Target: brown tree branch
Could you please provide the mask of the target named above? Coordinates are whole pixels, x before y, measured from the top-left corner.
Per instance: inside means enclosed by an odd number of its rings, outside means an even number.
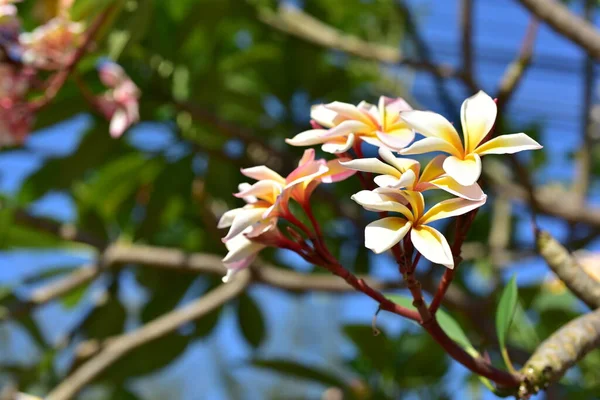
[[[600,345],[600,309],[574,319],[574,320],[563,326],[541,344],[527,362],[522,370],[525,379],[521,385],[519,392],[520,398],[525,398],[544,389],[550,384],[558,381],[569,368],[591,351]]]
[[[572,292],[592,309],[600,308],[600,283],[595,280],[587,274],[572,255],[557,241],[548,233],[539,230],[536,234],[536,244],[540,255],[544,258],[551,269]]]
[[[580,46],[592,57],[596,59],[600,59],[600,34],[593,25],[582,18],[570,12],[567,7],[557,1],[547,0],[519,0],[519,2],[538,18],[546,23],[558,33],[569,39]]]
[[[461,77],[463,73],[448,65],[438,65],[423,61],[405,58],[398,47],[372,43],[343,32],[328,25],[297,8],[289,7],[280,7],[277,12],[267,11],[260,11],[258,17],[262,22],[278,30],[322,47],[343,51],[354,56],[384,63],[403,65],[417,69],[426,71],[442,78]]]
[[[48,394],[45,400],[66,400],[72,398],[114,363],[127,354],[137,348],[175,331],[181,326],[189,322],[196,320],[232,299],[245,290],[251,281],[250,270],[240,271],[231,283],[221,285],[190,304],[170,312],[152,321],[136,330],[118,337],[111,341],[94,357],[85,363]]]

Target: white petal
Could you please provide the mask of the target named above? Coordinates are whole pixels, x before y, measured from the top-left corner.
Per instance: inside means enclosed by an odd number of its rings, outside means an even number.
[[[359,121],[365,124],[370,125],[372,124],[370,118],[365,115],[360,109],[353,105],[348,103],[338,102],[336,101],[325,105],[326,108],[333,111],[342,116],[351,120]]]
[[[352,133],[367,133],[372,131],[372,128],[368,125],[362,122],[353,120],[347,120],[342,122],[338,125],[328,130],[326,134],[324,134],[324,138],[330,138],[342,136],[345,136]]]
[[[349,161],[340,163],[345,167],[355,170],[373,173],[382,174],[395,175],[399,176],[400,175],[398,171],[389,165],[386,164],[376,158],[365,158],[361,159],[356,159]]]
[[[300,133],[290,139],[285,139],[285,142],[293,146],[309,146],[317,144],[323,143],[329,139],[323,137],[327,132],[327,130],[321,129],[312,129]]]
[[[461,185],[452,178],[448,176],[444,176],[431,180],[430,182],[433,186],[443,190],[456,196],[473,201],[477,201],[483,199],[485,195],[480,186],[476,183],[469,186],[465,186]]]
[[[386,194],[373,191],[363,190],[351,196],[351,199],[370,211],[382,211],[397,212],[402,214],[409,220],[413,220],[413,214],[405,205],[394,198],[386,195]]]
[[[413,130],[408,128],[406,129],[399,129],[391,131],[382,132],[380,131],[376,131],[376,135],[379,140],[387,147],[395,151],[399,151],[407,147],[414,140],[415,134]]]
[[[249,183],[245,182],[244,183],[240,183],[238,186],[238,193],[245,192],[250,188],[253,186]],[[258,201],[257,197],[252,195],[248,195],[241,198],[245,201],[245,202],[250,204]]]
[[[350,149],[354,145],[355,139],[355,134],[349,134],[345,142],[330,141],[323,144],[321,148],[325,152],[333,154],[344,153]]]
[[[541,149],[543,147],[537,142],[524,133],[518,133],[516,134],[501,135],[485,143],[475,150],[477,154],[481,155],[492,154],[512,154],[520,151]]]
[[[455,155],[461,155],[452,145],[445,141],[441,139],[432,137],[428,137],[417,141],[410,146],[404,149],[399,151],[400,154],[405,155],[422,154],[431,152],[435,152],[439,151]]]
[[[259,243],[253,242],[248,239],[242,234],[241,234],[224,243],[229,251],[222,261],[225,264],[232,264],[240,261],[247,260],[249,257],[254,255],[264,248],[266,246]]]
[[[438,220],[466,214],[466,213],[482,206],[486,203],[487,196],[484,195],[483,199],[476,201],[472,201],[461,198],[455,198],[443,201],[435,205],[424,214],[422,218],[419,219],[419,224],[428,224],[431,222]]]
[[[263,220],[263,215],[267,209],[260,207],[255,208],[243,209],[243,211],[238,213],[232,222],[231,227],[227,235],[222,240],[226,242],[231,240],[235,237],[240,235],[244,230],[252,225],[257,222]]]
[[[396,176],[388,175],[378,175],[373,179],[376,184],[380,187],[385,188],[399,188],[398,184],[400,179]]]
[[[472,152],[489,132],[492,128],[496,119],[497,113],[497,106],[493,99],[483,91],[479,92],[465,100],[462,105],[461,110],[461,119],[466,152],[467,154]]]
[[[239,213],[244,211],[244,209],[242,208],[237,208],[228,211],[223,214],[220,219],[218,223],[217,228],[220,229],[225,228],[231,226],[235,218]]]
[[[416,250],[420,252],[425,258],[434,263],[443,265],[451,269],[455,268],[452,253],[449,245],[445,237],[440,232],[433,228],[425,225],[420,226],[411,230],[411,240]]]
[[[263,199],[272,203],[275,199],[280,193],[283,187],[280,183],[272,180],[262,180],[255,183],[246,189],[233,195],[239,198],[244,198],[250,196],[254,196]]]
[[[284,183],[285,179],[281,175],[267,167],[263,165],[259,166],[241,169],[241,173],[248,177],[258,180],[271,180],[278,181]]]
[[[463,151],[463,145],[453,125],[445,118],[439,114],[428,111],[405,111],[400,114],[400,118],[404,121],[417,132],[428,138],[436,138],[441,139],[447,142],[459,152]]]
[[[386,162],[391,165],[395,168],[402,173],[418,165],[419,165],[419,161],[407,158],[399,158],[395,157],[393,153],[389,150],[384,148],[380,148],[378,152],[381,158]]]
[[[393,217],[387,217],[373,222],[367,225],[365,229],[365,246],[378,254],[388,250],[403,239],[411,227],[411,223],[401,218]]]
[[[311,107],[310,117],[316,122],[320,125],[324,127],[329,128],[333,127],[337,123],[342,121],[336,121],[338,114],[334,111],[327,108],[322,104]]]
[[[443,168],[446,173],[460,184],[464,186],[469,186],[477,182],[481,173],[481,160],[479,155],[473,153],[468,155],[465,160],[452,156],[450,156],[445,159],[443,164]]]
[[[117,138],[121,136],[127,128],[129,124],[129,121],[126,112],[122,109],[118,109],[113,115],[110,122],[109,130],[110,134],[113,138]]]

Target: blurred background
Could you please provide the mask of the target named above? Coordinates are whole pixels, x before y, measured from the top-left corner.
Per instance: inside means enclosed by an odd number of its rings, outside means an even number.
[[[87,106],[74,79],[68,81],[55,99],[37,115],[34,131],[21,146],[0,151],[0,221],[0,387],[14,386],[25,392],[43,397],[85,360],[86,347],[135,329],[164,314],[195,301],[220,283],[220,271],[204,274],[148,267],[138,262],[124,262],[116,268],[106,268],[47,302],[43,292],[75,274],[91,270],[106,243],[151,245],[222,257],[225,253],[215,222],[224,211],[242,204],[231,195],[243,179],[238,168],[266,164],[286,175],[304,150],[287,146],[283,140],[309,128],[310,105],[331,101],[375,103],[380,95],[405,98],[414,108],[435,110],[457,124],[461,102],[480,88],[499,100],[501,133],[525,132],[545,146],[544,150],[518,157],[546,208],[538,222],[584,259],[591,259],[599,249],[599,223],[550,214],[557,202],[595,211],[599,198],[596,64],[580,48],[533,19],[518,0],[424,1],[376,0],[118,0],[120,10],[100,34],[93,52],[78,65],[79,79],[97,89],[96,58],[106,56],[121,64],[141,91],[140,121],[117,140],[108,135],[108,123]],[[387,313],[378,314],[377,327],[383,332],[374,338],[371,323],[377,304],[360,294],[320,291],[292,292],[256,283],[244,293],[201,318],[140,347],[114,363],[78,396],[82,399],[489,399],[496,398],[467,370],[450,359],[418,326]],[[538,343],[585,308],[551,278],[546,265],[535,253],[527,203],[519,173],[511,163],[489,156],[484,163],[484,184],[491,200],[479,213],[463,250],[464,259],[446,305],[475,345],[500,364],[492,316],[502,284],[515,274],[520,287],[521,307],[509,342],[514,361],[523,362]],[[374,256],[362,246],[362,227],[372,218],[349,199],[359,185],[354,179],[322,188],[312,201],[335,254],[353,271],[392,281],[399,279],[394,263],[387,255]],[[596,349],[539,399],[600,399],[600,352]],[[292,253],[268,249],[260,257],[279,268],[307,273],[322,273]],[[44,21],[32,0],[17,5],[25,26],[36,26]],[[597,1],[569,1],[570,11],[595,22]],[[434,289],[442,268],[421,263],[419,274],[427,292]],[[90,20],[109,0],[77,0],[74,7]],[[72,240],[75,231],[95,240]],[[510,72],[522,72],[511,87]]]

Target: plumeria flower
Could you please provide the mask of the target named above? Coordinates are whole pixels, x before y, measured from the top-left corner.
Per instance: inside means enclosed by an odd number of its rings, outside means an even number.
[[[22,57],[24,63],[42,69],[48,69],[52,70],[62,68],[70,62],[76,50],[83,40],[82,33],[84,29],[83,24],[73,21],[63,16],[57,17],[38,27],[34,31],[27,33],[23,33],[19,36],[19,40],[24,49]]]
[[[355,172],[342,167],[339,160],[326,161],[321,159],[315,160],[314,149],[307,149],[300,161],[298,167],[285,178],[276,172],[265,166],[258,166],[240,170],[244,175],[259,181],[251,185],[247,183],[239,185],[240,190],[235,196],[244,199],[247,204],[243,207],[230,210],[223,214],[218,224],[218,228],[231,228],[223,240],[230,251],[223,261],[228,269],[236,271],[247,266],[253,261],[247,257],[265,247],[263,235],[276,233],[277,218],[287,212],[288,202],[290,198],[306,205],[310,196],[318,184],[337,182],[347,178]],[[262,247],[247,243],[259,244],[251,238],[260,238]],[[230,241],[234,242],[228,245]]]
[[[479,178],[481,173],[481,161],[480,157],[489,154],[512,154],[520,151],[540,149],[542,146],[524,133],[501,135],[483,144],[481,142],[493,127],[497,114],[497,107],[493,99],[481,90],[477,93],[463,102],[461,110],[461,119],[464,143],[460,139],[456,130],[450,122],[441,115],[426,111],[410,111],[402,112],[400,118],[417,132],[426,137],[400,152],[402,155],[417,154],[438,151],[450,154],[443,163],[443,168],[446,173],[462,185],[467,186],[474,184]]]
[[[23,1],[21,0],[0,0],[0,18],[7,17],[13,17],[17,15],[17,7],[13,4],[16,3]]]
[[[410,231],[410,238],[416,250],[433,263],[440,264],[452,269],[454,265],[453,255],[446,239],[439,231],[428,225],[434,221],[464,214],[481,206],[487,201],[485,196],[480,200],[474,201],[458,198],[443,201],[433,206],[426,213],[423,196],[420,192],[405,190],[401,191],[394,189],[380,188],[373,191],[362,191],[353,195],[352,199],[369,211],[382,211],[399,213],[403,217],[387,217],[368,224],[365,230],[365,246],[378,254],[388,250],[403,239]],[[403,204],[409,204],[409,208]]]
[[[98,71],[100,79],[109,89],[105,94],[97,99],[98,106],[106,118],[110,120],[109,133],[114,138],[119,138],[130,126],[139,121],[139,106],[140,90],[133,82],[125,72],[122,67],[111,61],[103,61],[98,64]]]
[[[399,116],[399,112],[413,109],[402,98],[392,99],[382,96],[379,100],[378,107],[362,101],[357,107],[349,103],[336,102],[312,107],[311,113],[314,129],[303,132],[290,139],[285,140],[288,144],[296,146],[309,146],[321,143],[323,151],[330,153],[343,153],[350,149],[359,139],[376,146],[389,148],[393,150],[399,150],[404,148],[414,140],[414,133]]]
[[[421,164],[416,160],[405,158],[396,158],[389,149],[379,148],[379,154],[385,163],[376,158],[356,159],[341,163],[344,167],[360,171],[381,174],[374,178],[374,182],[380,187],[387,187],[397,189],[405,188],[414,191],[422,192],[431,189],[439,188],[459,197],[474,201],[481,200],[485,195],[477,183],[467,186],[463,186],[446,174],[442,167],[443,162],[446,157],[442,155],[436,157],[427,164],[421,173]]]
[[[228,282],[239,271],[250,266],[257,256],[260,251],[266,247],[266,245],[250,240],[245,234],[252,232],[252,227],[248,227],[246,231],[241,233],[226,241],[225,243],[228,253],[222,261],[227,270],[226,274],[222,279],[223,282]]]

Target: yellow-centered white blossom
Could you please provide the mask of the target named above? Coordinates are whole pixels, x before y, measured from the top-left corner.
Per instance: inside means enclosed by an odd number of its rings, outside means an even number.
[[[285,140],[289,144],[295,146],[310,146],[321,143],[323,151],[330,153],[343,153],[349,150],[359,138],[368,143],[380,147],[385,147],[397,151],[406,147],[414,140],[414,132],[400,117],[400,112],[413,109],[402,99],[391,99],[381,95],[378,106],[372,105],[363,101],[357,106],[348,103],[338,102],[313,106],[311,110],[311,118],[318,127],[301,133],[290,139]]]
[[[456,196],[475,201],[482,199],[485,195],[477,183],[467,186],[461,185],[445,173],[442,167],[443,162],[446,157],[442,155],[436,157],[429,162],[421,173],[421,165],[417,160],[395,157],[391,151],[384,148],[379,148],[379,155],[385,162],[375,158],[356,159],[341,163],[344,167],[356,170],[378,174],[373,181],[380,187],[388,187],[398,189],[405,188],[414,191],[422,192],[428,190],[438,188],[446,191]]]
[[[474,184],[479,178],[481,173],[481,161],[480,157],[489,154],[510,154],[526,150],[542,149],[541,145],[524,133],[501,135],[481,145],[482,141],[492,128],[495,122],[497,114],[497,106],[493,99],[481,90],[477,93],[463,102],[461,110],[461,120],[464,142],[462,142],[454,126],[445,118],[439,114],[427,111],[407,111],[401,113],[401,118],[416,131],[426,137],[399,152],[404,155],[419,154],[436,151],[450,154],[443,162],[443,168],[446,173],[462,185],[467,186]]]
[[[449,245],[444,235],[428,224],[434,221],[464,214],[483,205],[486,200],[486,196],[477,201],[471,201],[461,198],[455,198],[443,201],[433,206],[426,213],[423,195],[419,192],[407,190],[400,190],[385,188],[380,188],[373,191],[362,191],[352,196],[353,200],[368,210],[399,213],[402,216],[386,217],[368,224],[365,230],[365,246],[378,254],[388,250],[403,239],[410,231],[410,239],[416,250],[433,263],[440,264],[452,269],[454,265],[453,256]]]

